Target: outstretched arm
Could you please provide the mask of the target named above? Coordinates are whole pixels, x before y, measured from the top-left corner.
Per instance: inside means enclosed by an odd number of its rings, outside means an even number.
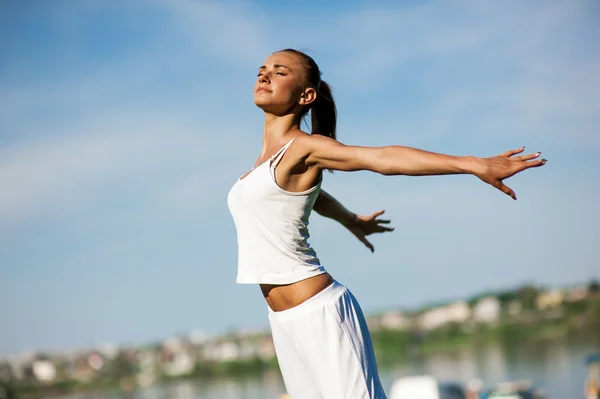
[[[367,235],[389,231],[395,230],[382,224],[389,224],[389,220],[376,219],[385,212],[382,210],[369,215],[357,215],[351,212],[332,196],[325,191],[321,190],[313,207],[316,212],[323,216],[337,221],[345,227],[373,252],[375,247],[366,239]]]
[[[485,158],[479,158],[471,156],[463,157],[442,154],[401,146],[371,147],[347,146],[327,137],[316,135],[311,135],[305,140],[307,152],[306,163],[321,169],[329,169],[346,171],[369,170],[385,175],[406,175],[413,176],[459,174],[471,174],[516,199],[515,192],[505,185],[502,181],[528,168],[541,166],[546,163],[546,159],[537,159],[541,153],[516,156],[524,151],[524,147],[506,152],[496,156]]]

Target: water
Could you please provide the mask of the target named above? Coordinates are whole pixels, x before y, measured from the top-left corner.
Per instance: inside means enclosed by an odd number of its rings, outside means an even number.
[[[432,374],[443,380],[464,382],[476,378],[483,380],[487,385],[508,380],[530,379],[537,387],[544,389],[550,399],[576,399],[583,398],[583,384],[588,371],[583,361],[587,354],[600,349],[596,344],[570,343],[564,340],[555,341],[505,348],[498,346],[490,346],[477,350],[470,348],[419,357],[386,367],[380,367],[380,376],[387,393],[394,379],[402,375]],[[63,399],[220,399],[276,399],[286,392],[278,372],[274,371],[259,377],[249,379],[191,380],[179,381],[163,385],[154,386],[125,394],[119,392],[68,396]]]

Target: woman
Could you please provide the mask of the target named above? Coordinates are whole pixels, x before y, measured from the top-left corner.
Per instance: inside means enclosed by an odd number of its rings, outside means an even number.
[[[323,267],[308,242],[308,218],[319,196],[323,170],[353,171],[367,170],[386,175],[432,175],[470,173],[516,199],[514,192],[501,181],[527,168],[543,165],[546,160],[538,160],[540,153],[518,156],[524,148],[513,150],[491,158],[457,157],[398,146],[389,146],[381,148],[346,146],[336,140],[336,109],[328,84],[321,80],[321,72],[312,58],[297,50],[287,49],[271,54],[259,69],[254,91],[254,103],[265,112],[265,122],[261,153],[254,168],[238,179],[229,193],[228,204],[236,225],[238,242],[238,283],[259,284],[268,305],[269,316],[277,357],[288,393],[295,399],[326,398],[386,398],[379,379],[371,341],[364,317],[356,300],[347,288],[335,280]],[[300,130],[300,122],[311,110],[312,133],[308,134]]]

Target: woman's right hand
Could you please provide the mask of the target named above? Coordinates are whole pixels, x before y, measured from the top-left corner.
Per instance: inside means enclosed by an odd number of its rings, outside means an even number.
[[[477,165],[473,173],[477,177],[508,195],[516,200],[516,196],[513,190],[504,184],[503,180],[508,178],[524,170],[534,167],[538,167],[543,165],[548,161],[545,159],[537,159],[541,154],[540,152],[524,155],[516,156],[524,151],[525,146],[521,148],[507,151],[499,155],[486,158],[478,158]]]

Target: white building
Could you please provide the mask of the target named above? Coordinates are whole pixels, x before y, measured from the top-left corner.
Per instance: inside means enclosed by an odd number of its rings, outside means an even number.
[[[380,322],[380,326],[387,329],[399,330],[403,330],[409,328],[411,323],[409,318],[408,318],[402,313],[398,311],[390,311],[385,313],[381,317]]]
[[[56,369],[55,365],[51,362],[46,360],[38,360],[33,362],[31,366],[33,374],[36,380],[43,382],[50,382],[55,380],[56,376]]]
[[[473,309],[473,317],[475,321],[483,323],[493,323],[498,321],[500,317],[501,310],[501,306],[500,302],[497,298],[493,297],[487,297],[480,300],[476,304]]]
[[[263,339],[260,344],[258,354],[261,359],[265,360],[269,360],[275,357],[276,355],[274,345],[274,343],[271,337],[268,337]]]
[[[443,307],[431,309],[420,316],[419,323],[420,327],[425,330],[430,330],[438,328],[450,323],[457,323],[461,324],[467,322],[471,316],[471,310],[466,302],[460,301]]]
[[[182,351],[178,351],[173,353],[169,360],[163,363],[162,367],[165,374],[171,376],[178,376],[188,374],[192,372],[194,368],[194,359],[187,353]]]
[[[546,291],[539,294],[536,300],[536,303],[539,310],[544,310],[556,307],[561,305],[564,300],[565,296],[563,292],[559,290],[549,290],[551,291]]]
[[[114,360],[117,356],[119,353],[119,346],[115,344],[110,343],[106,343],[98,348],[98,352],[106,359],[110,360]]]
[[[229,341],[224,342],[207,344],[204,349],[203,354],[206,359],[220,361],[228,361],[235,360],[239,359],[240,355],[240,351],[237,344],[233,342]]]
[[[180,351],[184,350],[185,346],[185,342],[184,341],[181,337],[177,337],[173,336],[175,337],[169,337],[164,340],[162,344],[163,347],[168,350],[174,352]]]
[[[138,360],[140,369],[136,377],[136,381],[140,387],[145,387],[151,385],[156,380],[158,359],[159,355],[153,351],[142,351],[138,353]]]

